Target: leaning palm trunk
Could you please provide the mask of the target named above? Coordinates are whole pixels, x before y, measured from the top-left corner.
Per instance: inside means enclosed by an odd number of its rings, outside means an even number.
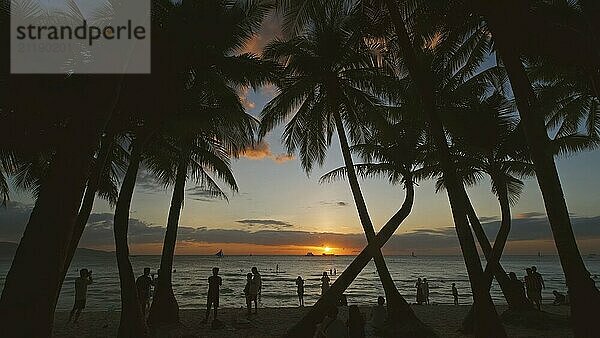
[[[177,168],[176,178],[170,207],[160,266],[160,273],[158,277],[158,283],[149,314],[148,323],[153,328],[163,325],[175,325],[179,323],[179,307],[172,288],[172,274],[173,260],[176,244],[178,224],[184,199],[185,182],[187,177],[188,163],[183,153]]]
[[[405,183],[406,197],[401,207],[383,227],[379,232],[341,274],[332,285],[303,318],[286,333],[286,337],[312,337],[316,324],[322,321],[326,312],[329,307],[334,306],[339,298],[355,279],[374,256],[380,252],[380,248],[387,242],[410,213],[414,200],[414,187],[410,177],[405,177]],[[403,320],[399,323],[397,328],[398,332],[407,337],[435,337],[435,333],[425,326],[415,315],[411,308],[407,305],[403,309]]]
[[[421,100],[437,150],[451,207],[454,222],[473,293],[475,321],[474,332],[476,336],[487,337],[505,337],[506,335],[495,308],[488,290],[485,285],[481,263],[467,219],[466,206],[467,195],[463,185],[458,178],[456,170],[451,160],[444,129],[435,106],[435,99],[431,76],[424,66],[417,57],[399,9],[396,0],[386,0],[386,5],[389,11],[403,56],[411,77],[415,83],[421,95]]]
[[[77,212],[83,193],[98,135],[89,122],[78,118],[68,128],[63,142],[56,152],[33,209],[26,228],[6,278],[0,301],[0,327],[3,335],[7,337],[46,337],[51,335],[55,305],[55,296],[60,286],[60,279],[70,238],[75,224]]]
[[[120,190],[115,210],[114,221],[114,229],[116,256],[120,280],[121,298],[121,312],[118,333],[118,337],[123,338],[136,338],[145,336],[145,328],[144,321],[138,297],[135,282],[135,278],[129,257],[129,250],[127,238],[130,206],[135,186],[138,171],[141,159],[141,144],[139,139],[133,141],[133,144],[128,167]]]
[[[348,179],[359,215],[367,240],[370,243],[375,237],[375,231],[369,215],[367,209],[356,174],[348,143],[340,114],[336,112],[334,116],[336,127],[340,142],[346,169]],[[409,307],[407,302],[398,291],[390,274],[380,249],[374,251],[373,258],[388,302],[389,316],[391,322],[398,323],[407,319],[406,312],[412,312]]]
[[[548,218],[569,290],[571,309],[575,335],[579,337],[589,337],[597,335],[600,329],[597,317],[597,310],[600,306],[600,293],[594,284],[580,254],[573,232],[570,219],[559,176],[556,167],[553,154],[550,147],[543,114],[536,107],[536,97],[517,50],[511,44],[511,28],[506,25],[505,18],[509,17],[513,9],[509,5],[496,1],[491,4],[487,3],[480,8],[487,21],[495,41],[496,47],[508,74],[531,153],[531,157],[535,167],[536,175],[543,198]]]
[[[74,230],[69,245],[62,274],[60,281],[60,286],[57,291],[55,305],[58,298],[67,273],[74,256],[80,240],[92,210],[95,197],[102,174],[108,160],[109,154],[113,144],[112,139],[104,135],[104,140],[110,140],[101,144],[96,163],[92,167],[91,173],[87,181],[87,185],[83,199],[77,216]]]
[[[501,209],[501,224],[492,249],[487,238],[471,204],[469,201],[467,206],[469,214],[469,218],[481,246],[485,254],[487,264],[484,272],[485,280],[488,290],[491,288],[493,278],[495,275],[510,309],[514,309],[518,310],[531,307],[530,303],[513,287],[506,273],[500,264],[500,260],[511,229],[511,217],[510,206],[508,196],[506,189],[498,188],[498,198]],[[473,332],[474,322],[474,315],[472,306],[462,324],[462,331],[468,333]]]

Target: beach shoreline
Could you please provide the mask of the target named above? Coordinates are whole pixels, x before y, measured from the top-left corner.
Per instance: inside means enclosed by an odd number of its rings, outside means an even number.
[[[220,329],[211,329],[209,323],[201,324],[205,313],[204,309],[190,309],[180,310],[181,325],[176,337],[280,337],[292,326],[300,320],[310,307],[295,307],[275,308],[259,308],[259,314],[246,317],[245,308],[225,308],[219,309],[219,319],[224,323],[224,327]],[[82,337],[115,337],[117,331],[120,311],[106,310],[108,311],[84,311],[78,323],[74,324],[67,324],[68,311],[56,311],[53,337],[61,338]],[[412,305],[413,310],[422,321],[429,325],[442,337],[470,337],[458,332],[462,320],[469,310],[470,305]],[[504,324],[509,337],[573,337],[572,331],[568,328],[533,329]],[[546,303],[543,310],[567,318],[569,314],[569,306],[553,306]],[[347,307],[340,307],[339,318],[346,322],[347,316]],[[371,312],[369,307],[361,306],[361,311],[367,320]],[[496,305],[499,314],[508,308],[504,305]]]

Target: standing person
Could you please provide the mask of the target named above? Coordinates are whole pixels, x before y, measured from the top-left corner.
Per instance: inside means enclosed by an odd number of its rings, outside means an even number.
[[[452,283],[452,293],[454,300],[454,305],[459,305],[458,294],[457,287],[456,289],[455,283]]]
[[[143,271],[143,275],[139,276],[136,281],[136,287],[141,308],[144,318],[146,317],[147,311],[150,305],[151,287],[155,284],[153,277],[150,276],[150,268],[146,267]]]
[[[426,278],[424,278],[423,281],[422,285],[423,291],[423,297],[425,304],[429,304],[429,286],[428,282]]]
[[[527,297],[530,301],[534,303],[538,310],[541,310],[541,286],[535,277],[531,268],[526,268],[526,276],[524,277],[526,290],[527,292]]]
[[[329,283],[330,283],[330,279],[328,276],[326,271],[324,271],[322,276],[320,280],[321,280],[321,289],[322,291],[321,296],[323,296],[330,286]]]
[[[262,289],[262,280],[257,268],[256,267],[252,267],[251,271],[253,276],[251,285],[250,290],[251,301],[253,301],[255,306],[255,312],[253,313],[257,314],[258,304],[258,299]]]
[[[333,274],[336,275],[337,275],[337,271],[335,267],[333,270]]]
[[[357,305],[350,305],[349,310],[347,324],[349,336],[351,338],[365,338],[365,321]]]
[[[332,270],[330,267],[329,271],[329,275],[332,276],[333,275]]]
[[[75,279],[75,301],[69,317],[68,322],[77,322],[82,311],[85,307],[87,294],[87,286],[93,283],[92,274],[92,270],[88,271],[88,270],[84,268],[79,271],[81,275]]]
[[[222,284],[222,278],[218,275],[219,271],[219,267],[215,267],[211,270],[213,275],[208,278],[209,290],[208,288],[207,300],[206,313],[204,322],[207,322],[209,318],[211,306],[214,306],[214,320],[217,321],[217,312],[219,304],[219,291]]]
[[[522,299],[525,303],[523,304],[518,305],[520,306],[527,306],[529,303],[525,293],[524,284],[521,280],[518,279],[516,274],[514,272],[510,272],[509,275],[509,279],[511,282],[511,289],[515,294],[515,296],[519,297],[516,299]]]
[[[418,278],[416,284],[415,283],[416,293],[416,303],[419,305],[421,305],[423,301],[423,291],[422,282],[421,278]]]
[[[298,297],[299,301],[299,306],[304,306],[304,298],[303,300],[304,292],[304,281],[301,276],[298,276],[296,280],[297,290]]]
[[[252,277],[253,277],[252,273],[249,273],[245,276],[247,277],[247,281],[244,289],[244,293],[246,302],[247,310],[247,315],[251,315],[251,306],[252,298],[251,294],[252,284]]]
[[[542,276],[538,271],[537,273],[537,268],[536,266],[532,266],[531,268],[532,270],[532,274],[536,279],[538,282],[540,286],[540,291],[542,288],[545,289],[545,284]]]

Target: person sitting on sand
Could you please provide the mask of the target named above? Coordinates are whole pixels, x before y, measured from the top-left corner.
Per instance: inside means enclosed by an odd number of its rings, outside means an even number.
[[[303,300],[304,294],[304,281],[301,276],[298,276],[295,283],[296,283],[297,287],[297,291],[299,302],[299,306],[304,306],[304,298]]]
[[[459,305],[458,292],[455,283],[452,283],[452,293],[454,300],[454,305]]]
[[[534,276],[531,268],[526,268],[526,276],[524,277],[525,281],[525,285],[527,294],[527,298],[533,303],[534,303],[538,310],[541,310],[541,285],[538,279]]]
[[[321,287],[322,293],[321,291],[321,296],[325,294],[325,292],[329,289],[330,285],[329,286],[330,280],[330,279],[328,276],[326,271],[324,271],[322,276],[320,280],[321,280]]]
[[[80,276],[75,279],[75,300],[74,305],[70,313],[68,321],[69,322],[73,321],[74,323],[78,321],[80,315],[86,304],[87,290],[88,285],[93,283],[92,275],[92,271],[84,268],[80,270]]]
[[[555,290],[553,292],[555,298],[553,302],[553,305],[567,305],[567,297],[563,294]]]
[[[246,284],[244,290],[245,299],[247,308],[247,314],[250,315],[251,313],[251,306],[252,298],[250,290],[251,290],[252,286],[252,278],[253,276],[251,272],[246,275],[247,279]]]
[[[145,319],[148,308],[150,305],[151,287],[155,284],[153,279],[150,275],[150,268],[146,267],[143,271],[143,275],[139,276],[136,281],[136,286],[138,297],[143,315]]]
[[[315,333],[314,338],[348,338],[348,330],[345,324],[341,320],[337,318],[338,310],[336,306],[331,306],[323,320],[317,327]]]
[[[213,275],[208,278],[208,282],[209,286],[207,297],[207,302],[205,318],[204,322],[207,322],[209,318],[211,306],[214,306],[214,320],[217,321],[217,312],[219,304],[219,291],[222,284],[222,278],[218,275],[219,271],[219,267],[215,267],[211,270]]]
[[[253,266],[251,270],[253,275],[250,291],[251,302],[254,302],[255,308],[255,309],[254,313],[257,314],[258,303],[258,299],[261,292],[262,286],[262,280],[257,268]]]
[[[350,338],[365,338],[365,322],[363,317],[357,305],[351,305],[349,308],[348,318],[347,325]]]
[[[377,306],[374,306],[371,313],[370,325],[372,326],[376,333],[382,333],[385,329],[387,318],[387,313],[386,309],[384,305],[385,303],[385,299],[383,296],[379,296],[377,300]]]

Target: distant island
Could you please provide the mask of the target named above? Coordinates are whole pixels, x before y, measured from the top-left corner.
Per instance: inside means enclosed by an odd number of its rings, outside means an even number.
[[[18,245],[17,243],[7,242],[0,242],[0,259],[12,259],[14,256],[17,249]],[[114,255],[114,252],[99,250],[83,248],[78,248],[76,252],[76,256],[81,257],[86,257],[94,256],[92,257],[104,256],[106,257]]]

